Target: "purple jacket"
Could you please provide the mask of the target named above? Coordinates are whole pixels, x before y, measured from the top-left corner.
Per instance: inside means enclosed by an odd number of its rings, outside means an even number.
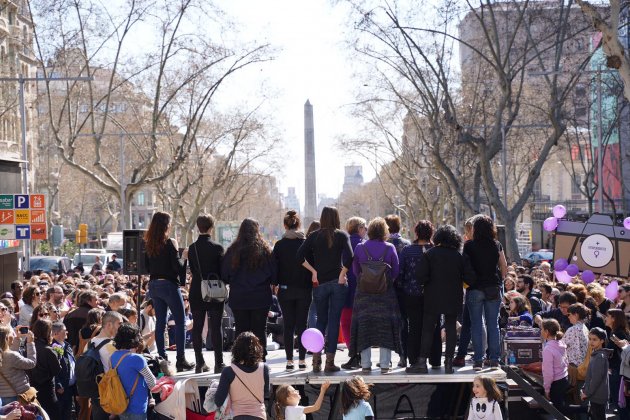
[[[395,246],[392,244],[387,242],[375,240],[368,240],[368,241],[358,244],[354,250],[353,269],[354,274],[358,278],[361,272],[361,268],[360,264],[369,260],[363,248],[365,247],[373,260],[379,260],[384,253],[387,246],[388,250],[385,254],[384,262],[385,262],[391,266],[391,278],[394,279],[399,275],[399,261]]]
[[[563,341],[553,340],[548,340],[544,346],[542,360],[542,368],[544,387],[546,393],[550,392],[551,385],[554,381],[562,379],[568,376],[568,363],[566,351],[566,346]]]
[[[348,282],[348,292],[346,296],[346,300],[344,304],[344,308],[353,308],[354,299],[356,290],[357,284],[356,276],[354,274],[354,270],[349,270],[347,274]],[[363,242],[363,238],[358,234],[350,234],[350,240],[352,249],[355,250],[357,245]]]

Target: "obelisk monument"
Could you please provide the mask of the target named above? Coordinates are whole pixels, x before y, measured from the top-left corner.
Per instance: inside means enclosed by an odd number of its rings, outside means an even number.
[[[308,99],[304,105],[304,132],[305,154],[305,196],[304,225],[306,229],[313,220],[318,219],[317,210],[316,176],[315,161],[314,136],[314,130],[313,107]]]

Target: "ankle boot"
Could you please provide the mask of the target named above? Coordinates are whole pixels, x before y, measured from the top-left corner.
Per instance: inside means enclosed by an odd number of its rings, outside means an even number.
[[[321,372],[321,352],[317,352],[312,354],[312,364],[313,372]]]
[[[427,363],[427,359],[424,357],[419,357],[416,362],[414,362],[411,366],[406,368],[406,373],[419,374],[424,374],[428,373]]]
[[[204,373],[209,371],[210,370],[208,366],[206,365],[205,360],[202,353],[200,352],[196,352],[195,355],[196,360],[195,373]]]
[[[326,361],[324,371],[327,372],[337,372],[341,370],[340,367],[336,366],[334,363],[335,353],[326,353]]]
[[[360,355],[354,355],[345,363],[341,365],[341,368],[347,370],[351,370],[361,368],[361,360]]]
[[[193,362],[188,362],[184,357],[180,358],[178,358],[176,362],[176,366],[177,372],[188,371],[186,370],[191,370],[195,367],[195,363]]]
[[[445,369],[445,373],[448,374],[453,374],[454,372],[453,363],[453,359],[452,357],[450,357],[445,358],[445,365],[444,363]]]

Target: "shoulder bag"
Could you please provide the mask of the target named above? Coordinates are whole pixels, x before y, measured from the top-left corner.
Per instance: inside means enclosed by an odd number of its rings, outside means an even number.
[[[210,273],[205,279],[199,260],[197,247],[195,241],[194,245],[195,251],[195,255],[201,279],[201,293],[202,299],[206,302],[223,302],[229,298],[229,288],[219,277],[216,273]]]
[[[6,377],[1,371],[0,375],[3,379],[16,394],[19,402],[23,405],[34,404],[39,405],[37,398],[37,390],[32,386],[23,393],[18,395],[14,386]]]

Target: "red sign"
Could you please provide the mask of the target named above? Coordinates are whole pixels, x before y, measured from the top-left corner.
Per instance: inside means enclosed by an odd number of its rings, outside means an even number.
[[[45,209],[45,196],[42,194],[31,194],[30,197],[30,208],[33,209]]]
[[[43,210],[31,210],[30,215],[30,223],[33,224],[39,224],[46,223],[46,218],[45,211]]]
[[[14,214],[13,210],[0,210],[0,224],[14,224]]]
[[[46,230],[46,225],[45,223],[43,224],[32,224],[31,227],[31,239],[39,239],[43,240],[47,239]]]

